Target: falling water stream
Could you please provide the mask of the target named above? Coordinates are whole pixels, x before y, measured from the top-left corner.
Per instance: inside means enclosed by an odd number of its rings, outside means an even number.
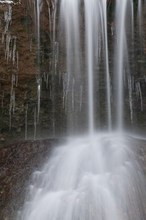
[[[37,35],[36,33],[37,37],[37,63],[39,68],[40,62],[40,12],[41,4],[41,0],[36,0],[34,6],[35,4],[36,18],[36,25],[35,25],[37,28],[36,27],[37,31],[36,29]],[[41,88],[41,81],[40,70],[38,67],[37,80],[37,95],[38,99],[37,114],[37,118],[39,121],[40,108],[40,104]]]
[[[141,169],[136,159],[135,150],[136,145],[134,139],[124,133],[124,83],[126,79],[126,69],[129,64],[125,58],[128,58],[128,47],[126,19],[128,15],[133,23],[133,4],[127,0],[116,0],[116,7],[114,28],[115,36],[114,42],[115,46],[114,73],[110,75],[107,26],[107,13],[105,0],[86,0],[82,1],[78,0],[60,0],[60,4],[55,3],[60,7],[60,30],[65,40],[64,45],[66,56],[66,70],[67,78],[65,82],[65,89],[64,93],[65,107],[68,114],[68,128],[71,132],[75,128],[79,122],[80,116],[80,97],[81,87],[87,101],[83,104],[87,107],[85,120],[88,121],[88,131],[86,135],[74,137],[70,136],[63,145],[54,149],[45,165],[41,168],[33,173],[25,203],[22,209],[18,214],[18,219],[25,220],[145,220],[145,184]],[[107,110],[105,115],[107,132],[97,132],[96,128],[100,118],[96,121],[95,116],[98,110],[96,104],[97,96],[97,81],[100,73],[98,68],[102,63],[101,53],[104,59],[105,73],[102,79],[106,84],[105,94],[106,106]],[[115,85],[113,98],[117,101],[114,110],[116,123],[112,121],[111,79]],[[84,41],[85,56],[83,56],[81,41]],[[80,15],[81,3],[84,20],[83,23]],[[113,122],[118,132],[112,131],[112,126]],[[81,26],[84,33],[84,39],[81,40],[82,33],[80,31]],[[129,88],[131,85],[131,80],[127,77]],[[85,79],[86,83],[81,86]]]
[[[123,106],[124,108],[123,101],[123,83],[125,71],[125,55],[127,48],[125,45],[127,44],[125,25],[126,19],[126,13],[128,1],[127,0],[123,0],[122,2],[119,0],[117,0],[116,9],[116,29],[117,35],[116,33],[117,38],[116,41],[116,45],[115,60],[116,58],[115,66],[116,84],[117,82],[116,91],[117,109],[117,113],[116,111],[117,116],[116,120],[118,129],[122,129],[123,127]]]

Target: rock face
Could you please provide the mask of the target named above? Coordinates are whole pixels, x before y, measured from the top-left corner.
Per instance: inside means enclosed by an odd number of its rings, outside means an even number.
[[[9,5],[5,4],[0,4],[0,146],[6,145],[16,139],[45,138],[49,136],[60,135],[64,134],[66,131],[66,123],[67,117],[64,107],[63,92],[63,75],[65,70],[64,65],[64,51],[57,51],[61,48],[58,44],[58,25],[56,25],[55,32],[56,38],[54,41],[53,26],[54,6],[53,0],[42,0],[40,15],[40,47],[38,50],[38,41],[36,11],[35,1],[31,0],[19,1],[15,0],[14,3],[21,3]],[[143,55],[141,60],[140,55],[139,37],[136,37],[135,44],[137,61],[131,64],[133,77],[132,76],[134,90],[133,97],[133,116],[134,120],[133,125],[134,128],[138,123],[142,128],[146,128],[146,116],[145,112],[146,108],[145,63],[145,49],[142,50]],[[110,63],[112,63],[113,51],[113,46],[111,42],[114,36],[109,35]],[[41,81],[40,108],[39,121],[38,118],[38,89],[39,81]],[[125,121],[130,124],[129,108],[129,104],[125,106],[126,110]],[[111,30],[111,26],[114,26],[112,15],[109,12],[109,34]],[[112,11],[113,1],[108,0],[108,10]],[[128,92],[126,89],[125,94],[125,102],[129,103]],[[104,122],[104,111],[102,111],[101,117]],[[105,88],[99,88],[104,95]],[[101,103],[101,109],[105,104],[106,103]],[[58,52],[59,54],[59,60],[57,60]],[[145,45],[145,41],[144,39],[143,45]]]
[[[15,0],[13,5],[0,4],[0,146],[6,145],[17,139],[28,139],[45,138],[49,136],[60,135],[64,134],[66,131],[66,122],[67,118],[64,106],[63,76],[66,70],[64,66],[64,52],[61,51],[58,42],[58,25],[56,25],[54,33],[53,32],[54,0],[42,0],[42,4],[40,14],[40,47],[38,50],[38,41],[36,11],[35,1],[31,0],[19,1]],[[145,112],[146,108],[146,101],[145,62],[145,48],[141,57],[140,47],[137,33],[135,33],[136,38],[135,43],[136,53],[135,53],[137,61],[134,64],[131,60],[132,71],[133,77],[132,76],[134,90],[133,95],[133,116],[134,118],[133,127],[140,126],[142,129],[146,127],[146,116]],[[112,65],[113,49],[112,41],[114,36],[109,35],[110,61],[110,65]],[[41,80],[40,109],[39,120],[38,117],[38,87]],[[128,105],[125,116],[125,121],[130,124],[129,113],[130,109],[129,104],[125,104]],[[114,1],[108,0],[108,10],[112,11]],[[111,30],[111,25],[114,28],[113,18],[109,18],[109,34]],[[128,92],[126,89],[125,94],[125,103],[129,103]],[[101,85],[101,94],[104,94],[105,90],[105,85]],[[101,116],[104,122],[104,111],[101,109]],[[83,102],[86,102],[86,97],[83,97]],[[101,107],[106,105],[106,103],[101,103]],[[114,16],[110,12],[109,16]],[[143,100],[143,106],[140,104]],[[144,41],[142,45],[146,45]],[[56,35],[56,40],[53,35]]]
[[[30,42],[29,35],[27,31],[25,22],[26,16],[26,5],[23,3],[15,6],[7,5],[0,5],[1,34],[1,38],[0,63],[1,67],[0,78],[0,84],[1,88],[0,92],[1,98],[0,127],[0,131],[4,136],[10,134],[11,137],[12,131],[18,132],[18,134],[24,124],[27,101],[28,95],[30,96],[30,100],[35,100],[36,87],[34,83],[35,79],[36,68],[35,61],[35,46],[36,45],[32,44],[32,48],[30,52]],[[29,19],[29,26],[32,25],[32,21]]]
[[[37,28],[35,16],[35,1],[25,0],[27,1],[21,1],[20,4],[14,4],[10,5],[6,4],[0,4],[0,67],[0,126],[0,145],[6,144],[14,139],[23,139],[40,137],[48,137],[49,135],[53,135],[55,127],[57,127],[58,131],[63,119],[63,111],[60,105],[62,97],[61,96],[62,84],[61,86],[59,76],[52,77],[52,72],[54,68],[52,58],[52,49],[53,43],[51,26],[53,25],[49,23],[48,10],[53,11],[51,1],[43,0],[42,9],[40,13],[40,48],[38,52],[38,49]],[[39,121],[37,116],[38,110],[38,81],[41,80],[41,95],[40,99],[41,105]],[[54,119],[56,116],[56,125],[54,125]],[[39,64],[38,61],[38,53],[40,57]],[[56,88],[54,93],[54,87]]]

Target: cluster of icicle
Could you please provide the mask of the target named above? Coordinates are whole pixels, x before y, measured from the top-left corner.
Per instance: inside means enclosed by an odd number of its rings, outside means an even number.
[[[21,4],[21,0],[19,0],[16,2],[15,2],[12,0],[0,0],[0,4],[9,4],[13,5],[11,4],[16,5]]]
[[[11,34],[10,29],[10,28],[12,21],[12,7],[11,3],[13,3],[13,1],[1,1],[0,3],[7,3],[7,6],[5,11],[4,12],[4,21],[5,27],[4,25],[4,30],[2,33],[2,43],[4,46],[4,50],[5,58],[7,62],[7,64],[10,63],[12,64],[12,69],[13,67],[16,71],[15,75],[13,72],[11,75],[11,83],[10,96],[9,115],[10,119],[9,120],[9,126],[11,129],[11,118],[15,111],[15,85],[17,88],[18,80],[18,71],[19,67],[18,65],[19,61],[19,57],[17,47],[17,38],[16,36]]]

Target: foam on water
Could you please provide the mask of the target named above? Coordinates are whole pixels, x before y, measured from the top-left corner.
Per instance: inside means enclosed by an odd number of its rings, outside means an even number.
[[[23,210],[20,214],[20,219],[27,220],[102,220],[140,220],[144,219],[144,200],[144,180],[138,164],[135,159],[134,146],[134,139],[115,133],[109,134],[104,133],[88,137],[70,139],[66,144],[56,148],[53,152],[50,159],[44,167],[39,171],[34,172],[31,185],[29,187],[29,194]]]

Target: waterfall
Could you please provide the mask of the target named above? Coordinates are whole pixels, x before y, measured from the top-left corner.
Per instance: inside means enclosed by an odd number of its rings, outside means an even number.
[[[102,80],[106,85],[106,89],[107,112],[107,120],[106,125],[110,131],[112,126],[111,117],[111,83],[109,67],[108,43],[107,26],[107,16],[106,1],[99,1],[95,2],[94,0],[90,2],[84,0],[84,7],[82,4],[82,12],[84,9],[84,23],[79,15],[79,11],[81,8],[81,2],[78,0],[72,2],[65,0],[61,2],[61,26],[64,33],[62,34],[66,42],[63,44],[66,49],[66,61],[65,90],[64,95],[65,103],[65,107],[67,112],[68,124],[68,129],[73,131],[73,130],[77,129],[81,117],[80,115],[79,102],[83,104],[82,100],[79,100],[81,88],[83,93],[88,97],[86,100],[86,105],[84,102],[84,108],[85,114],[89,118],[83,120],[87,122],[87,126],[91,134],[97,126],[98,127],[98,122],[95,127],[95,118],[97,118],[100,122],[100,102],[96,96],[96,92],[99,88],[98,84],[99,72],[98,66],[100,65],[103,56],[105,60],[104,64],[105,66],[105,76],[102,76]],[[97,108],[97,101],[99,105]]]
[[[68,126],[68,128],[70,132],[74,132],[75,127],[76,129],[76,125],[78,122],[79,118],[78,113],[79,115],[79,101],[80,93],[79,95],[80,88],[81,82],[82,84],[81,77],[81,68],[80,45],[80,37],[79,26],[80,22],[79,9],[80,1],[78,0],[71,1],[66,0],[62,0],[61,3],[60,9],[61,25],[62,28],[65,33],[65,35],[63,35],[65,39],[64,46],[66,49],[66,89],[65,104],[65,108],[67,112]]]
[[[95,42],[95,40],[98,45],[98,36],[96,30],[97,32],[98,22],[99,9],[98,5],[99,3],[93,0],[89,2],[90,1],[86,0],[84,1],[85,5],[85,13],[86,33],[86,45],[87,63],[88,81],[88,106],[89,124],[89,129],[90,133],[93,133],[94,129],[94,72],[95,62],[95,58],[96,50],[94,54]],[[98,14],[97,12],[96,10],[98,10]]]
[[[116,114],[116,127],[120,130],[122,130],[124,125],[124,80],[126,80],[128,72],[129,67],[128,54],[128,49],[127,42],[128,44],[127,32],[128,24],[127,19],[129,15],[129,20],[132,21],[130,24],[132,25],[133,24],[133,13],[132,6],[133,6],[130,2],[130,8],[129,6],[129,2],[126,0],[121,1],[117,0],[116,8],[116,12],[115,19],[116,25],[115,54],[115,62],[114,60],[115,71],[114,76],[115,74],[115,86]],[[127,26],[126,24],[127,21]]]
[[[27,192],[26,200],[17,217],[18,220],[128,220],[144,220],[146,215],[145,210],[145,201],[146,197],[145,188],[145,182],[142,171],[139,164],[136,159],[136,151],[137,143],[135,138],[124,133],[125,117],[125,94],[124,89],[127,84],[128,90],[128,109],[130,105],[130,118],[133,123],[133,106],[132,91],[133,87],[129,61],[129,42],[133,37],[133,27],[129,29],[134,22],[133,17],[134,10],[132,1],[126,0],[115,0],[114,23],[112,27],[112,36],[114,51],[114,56],[111,58],[112,62],[109,61],[109,44],[107,0],[61,0],[56,2],[56,7],[59,7],[59,33],[60,57],[64,58],[63,89],[63,105],[67,118],[69,138],[61,146],[55,147],[51,153],[47,162],[40,168],[33,173]],[[143,98],[140,85],[138,82],[136,86],[137,95],[141,102],[141,108],[143,108]],[[104,127],[106,131],[102,132],[100,128],[100,123]],[[35,123],[34,127],[36,128],[36,110],[35,113]],[[86,130],[85,135],[81,135],[83,130]],[[113,130],[114,124],[117,132]],[[113,62],[113,68],[109,66]],[[83,118],[84,124],[81,123]]]
[[[105,38],[104,36],[102,37],[106,39],[104,41],[105,47],[104,45],[105,50],[106,70],[106,86],[107,92],[106,90],[107,96],[107,107],[108,111],[106,112],[108,112],[107,116],[108,120],[108,129],[111,130],[112,126],[112,120],[111,103],[111,80],[109,68],[109,61],[108,44],[108,37],[107,24],[108,26],[107,21],[107,1],[105,0],[103,1],[102,2],[103,6],[101,7],[103,7],[104,21],[104,32]]]
[[[117,119],[116,117],[117,127],[120,129],[122,129],[123,125],[123,102],[123,78],[125,71],[124,60],[125,44],[127,44],[126,39],[125,23],[126,15],[126,7],[127,1],[125,0],[121,1],[123,2],[117,0],[116,11],[116,18],[117,26],[116,24],[117,30],[116,48],[116,52],[115,59],[116,59],[115,64],[116,67],[115,68],[116,81],[117,85],[116,92],[117,95],[116,100],[117,106],[116,113]]]

